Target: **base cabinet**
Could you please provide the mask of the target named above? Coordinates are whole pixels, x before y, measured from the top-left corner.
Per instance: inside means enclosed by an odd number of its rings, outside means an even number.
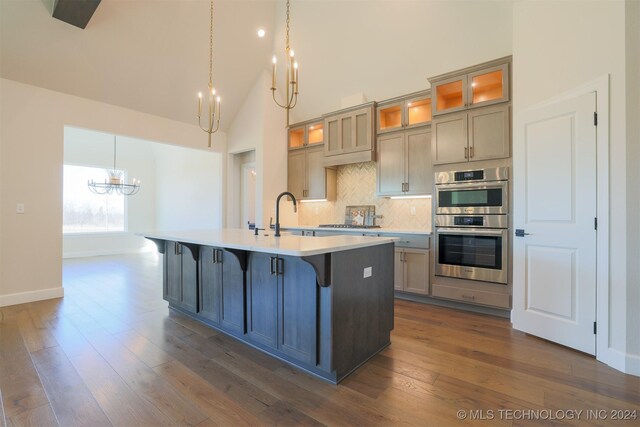
[[[222,328],[240,335],[245,332],[244,311],[245,292],[244,281],[244,273],[241,269],[237,257],[221,248],[202,246],[200,252],[199,265],[200,269],[200,304],[198,314]]]
[[[251,253],[247,278],[247,319],[248,325],[247,334],[251,340],[278,350],[295,359],[308,364],[316,365],[316,307],[317,295],[316,274],[312,267],[299,259],[294,257],[273,255],[262,253]]]
[[[170,303],[179,307],[196,314],[198,301],[198,288],[197,263],[188,247],[178,242],[170,241],[165,241],[164,276],[163,298]]]
[[[408,292],[416,294],[429,295],[429,250],[421,249],[395,248],[395,266],[394,289],[398,291]]]

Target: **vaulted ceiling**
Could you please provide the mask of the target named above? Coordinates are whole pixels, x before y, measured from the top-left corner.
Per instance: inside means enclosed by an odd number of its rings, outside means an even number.
[[[102,0],[86,29],[82,30],[51,17],[53,0],[0,0],[0,76],[30,84],[189,123],[196,123],[197,92],[206,90],[208,79],[209,0]],[[342,98],[362,93],[370,100],[381,100],[429,87],[427,77],[511,54],[512,0],[292,0],[291,32],[292,46],[300,63],[300,99],[291,121],[309,119],[340,108]],[[262,69],[270,70],[272,53],[276,53],[283,59],[285,0],[215,0],[216,12],[215,27],[214,82],[223,100],[222,128],[227,130]],[[265,28],[268,34],[261,40],[255,35],[259,26]]]
[[[197,93],[207,89],[209,64],[209,1],[103,0],[84,30],[51,17],[53,0],[0,0],[0,75],[6,78],[189,123],[196,123]],[[215,1],[214,64],[214,82],[223,100],[222,127],[226,128],[242,103],[261,69],[268,66],[272,53],[272,30],[275,18],[276,2],[269,0]],[[266,37],[260,40],[255,33],[260,26],[268,30]]]

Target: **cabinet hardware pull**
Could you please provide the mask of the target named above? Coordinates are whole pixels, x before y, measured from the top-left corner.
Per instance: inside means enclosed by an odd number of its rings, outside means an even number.
[[[217,253],[216,249],[213,249],[212,252],[212,263],[217,263]]]
[[[283,275],[284,273],[284,259],[282,258],[277,258],[276,265],[276,274],[279,275]]]
[[[176,242],[175,243],[175,249],[174,251],[176,255],[180,255],[182,254],[181,245],[180,243]]]
[[[474,156],[474,147],[472,146],[469,148],[470,158],[473,158]]]
[[[270,274],[275,276],[276,272],[274,268],[274,262],[278,259],[275,257],[270,257]]]
[[[467,159],[468,159],[468,147],[464,147],[464,153],[465,151],[464,158]]]
[[[409,192],[410,187],[408,181],[406,184],[406,190],[404,191]]]

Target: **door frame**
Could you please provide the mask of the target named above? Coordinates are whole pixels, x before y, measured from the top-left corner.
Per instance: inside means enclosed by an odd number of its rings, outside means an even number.
[[[606,74],[592,81],[544,101],[526,108],[514,117],[514,128],[520,129],[523,125],[520,118],[523,112],[543,107],[578,96],[595,92],[596,96],[596,110],[598,117],[596,129],[596,213],[598,220],[596,234],[596,316],[597,328],[596,341],[596,359],[604,363],[624,372],[625,362],[625,355],[609,347],[609,329],[610,305],[609,254],[610,250],[609,235],[610,212],[609,207],[609,183],[610,179],[609,168],[609,130],[610,124],[609,107],[610,75]]]

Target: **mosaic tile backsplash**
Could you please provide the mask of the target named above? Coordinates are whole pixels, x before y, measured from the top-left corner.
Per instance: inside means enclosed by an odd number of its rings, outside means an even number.
[[[382,215],[382,219],[376,219],[376,224],[386,228],[431,230],[431,215],[432,211],[430,198],[416,199],[391,199],[376,196],[376,162],[368,162],[339,166],[337,170],[337,194],[336,201],[330,202],[323,202],[301,203],[298,212],[298,225],[311,226],[316,226],[320,224],[339,223],[344,223],[345,207],[349,205],[376,205],[376,215]],[[412,214],[412,208],[415,208],[415,214]]]

